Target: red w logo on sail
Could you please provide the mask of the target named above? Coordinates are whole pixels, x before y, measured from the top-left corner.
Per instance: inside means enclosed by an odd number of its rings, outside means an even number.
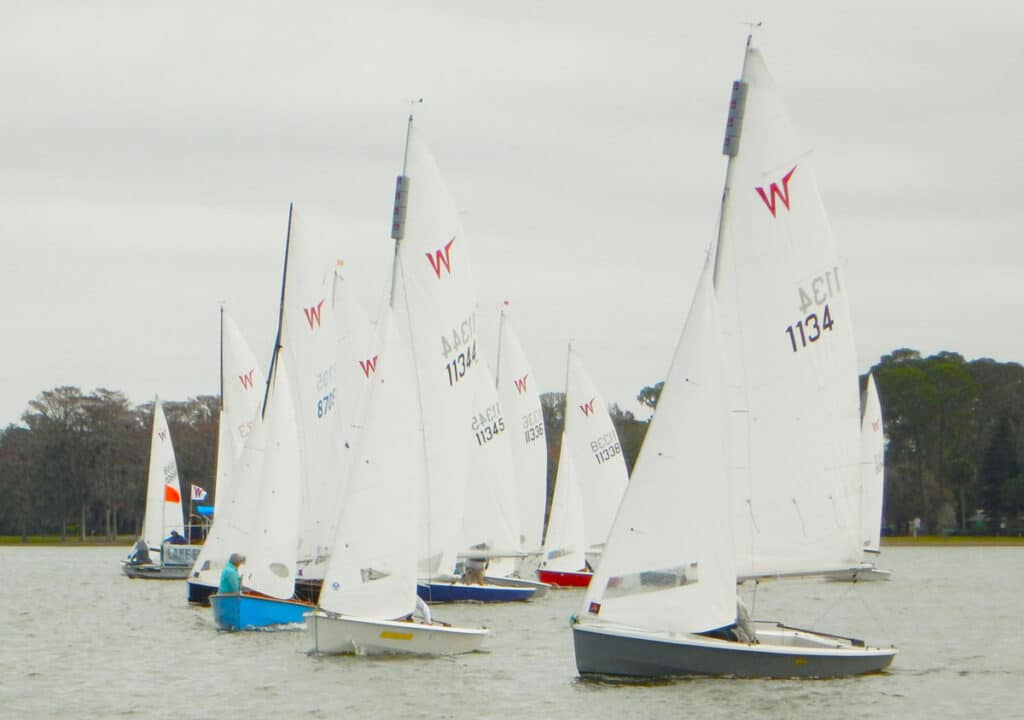
[[[590,416],[594,411],[594,407],[595,398],[591,398],[589,401],[579,406],[580,410],[582,411],[585,416]]]
[[[790,209],[789,191],[788,184],[797,166],[795,166],[781,178],[782,189],[780,190],[779,185],[774,182],[770,184],[768,194],[761,186],[755,189],[768,208],[774,218],[777,210],[776,199],[781,200],[787,211]]]
[[[238,377],[244,389],[249,389],[253,387],[254,383],[254,368]]]
[[[371,373],[375,372],[378,356],[376,355],[372,358],[365,361],[361,360],[360,359],[359,364],[367,378],[369,377]]]
[[[167,433],[162,430],[157,433],[161,441],[166,441],[167,439]]]
[[[450,251],[455,240],[454,236],[443,248],[437,250],[433,253],[427,252],[426,256],[437,277],[440,279],[442,266],[447,271],[450,276],[451,272]]]
[[[871,423],[872,429],[876,432],[880,430],[881,422],[880,420],[872,420]]]
[[[321,325],[321,316],[322,310],[325,300],[323,299],[314,306],[308,308],[304,308],[305,315],[311,329],[314,330]]]
[[[517,392],[520,395],[526,392],[527,388],[527,379],[528,375],[525,375],[521,378],[513,380],[514,385]]]

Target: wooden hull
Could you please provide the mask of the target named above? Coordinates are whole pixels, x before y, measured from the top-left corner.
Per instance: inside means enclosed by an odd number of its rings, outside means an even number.
[[[896,653],[895,648],[875,648],[847,639],[779,626],[758,633],[759,644],[747,644],[698,635],[661,633],[617,626],[577,623],[572,627],[577,668],[581,676],[648,678],[701,675],[753,678],[823,678],[851,676],[879,672],[888,667]]]
[[[315,654],[357,654],[361,655],[404,654],[434,656],[461,654],[477,650],[490,632],[485,629],[457,628],[438,623],[426,624],[415,622],[377,620],[335,615],[318,610],[305,614],[306,626],[312,641],[311,652]]]
[[[219,629],[232,631],[262,629],[304,623],[303,615],[313,608],[311,604],[295,600],[285,600],[249,593],[222,595],[218,593],[208,597],[213,609],[214,619]]]
[[[585,572],[560,571],[548,570],[542,568],[537,570],[537,575],[540,581],[560,588],[581,588],[588,587],[593,573]]]

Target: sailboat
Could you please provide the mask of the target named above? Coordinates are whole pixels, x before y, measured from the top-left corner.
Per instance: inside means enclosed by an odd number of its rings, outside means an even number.
[[[162,403],[158,397],[154,401],[150,454],[147,479],[146,505],[141,534],[127,559],[122,562],[122,570],[129,578],[170,579],[186,579],[199,550],[198,546],[165,542],[172,532],[184,537],[184,526],[180,484],[172,440]]]
[[[729,158],[717,243],[704,268],[652,422],[596,572],[571,629],[579,674],[642,677],[721,675],[740,677],[835,677],[877,672],[889,666],[897,650],[871,646],[857,639],[751,620],[737,596],[737,582],[753,578],[824,575],[858,565],[858,528],[849,527],[850,512],[841,506],[859,464],[859,417],[854,346],[845,283],[808,160],[797,143],[763,59],[748,39],[742,79],[734,84],[724,152]]]
[[[547,446],[543,413],[537,382],[512,321],[507,300],[502,307],[499,322],[495,380],[499,393],[499,399],[511,423],[509,438],[513,460],[514,480],[518,502],[519,533],[522,546],[529,554],[518,562],[513,574],[519,578],[532,577],[539,561],[539,550],[542,544],[547,496]]]
[[[885,441],[881,407],[873,375],[869,373],[864,394],[863,411],[861,421],[861,464],[857,484],[854,489],[853,505],[859,510],[863,556],[861,564],[851,571],[829,575],[825,579],[835,581],[874,581],[891,579],[892,571],[876,567],[873,559],[879,555],[884,489],[884,464]]]
[[[241,540],[235,530],[237,519],[232,519],[233,512],[240,520],[250,516],[236,512],[236,507],[243,505],[245,494],[253,491],[246,485],[244,473],[236,470],[248,436],[259,421],[265,381],[254,354],[231,315],[222,307],[220,352],[221,396],[218,437],[215,492],[216,510],[214,520],[188,579],[188,601],[194,604],[209,605],[209,596],[217,591],[219,576],[230,554],[240,547]]]
[[[524,555],[519,533],[518,502],[515,492],[515,471],[509,438],[513,426],[506,419],[493,378],[482,350],[478,350],[473,374],[468,381],[473,390],[473,413],[469,427],[475,437],[469,448],[470,462],[466,485],[460,551],[452,574],[438,576],[419,586],[420,596],[430,602],[498,602],[531,600],[538,591],[546,591],[546,586],[531,580],[511,578],[515,565]]]
[[[298,214],[290,206],[276,341],[263,406],[263,423],[250,436],[243,454],[243,465],[255,478],[250,487],[257,488],[245,514],[239,512],[236,523],[246,536],[242,546],[232,549],[247,556],[242,594],[234,596],[210,596],[219,626],[231,629],[302,622],[302,613],[313,607],[313,602],[296,596],[303,570],[313,567],[328,553],[328,528],[333,531],[340,495],[340,473],[337,458],[336,406],[337,350],[333,312],[329,302],[335,274],[316,260]],[[242,625],[236,627],[234,605],[241,605]],[[258,606],[259,611],[246,619],[246,605]],[[272,408],[274,423],[267,420]]]
[[[607,405],[579,356],[570,344],[567,357],[565,415],[559,463],[545,541],[542,564],[536,573],[541,581],[562,587],[586,587],[591,579],[590,567],[600,553],[628,481],[628,476],[619,438],[612,422]]]
[[[398,180],[392,237],[396,244],[389,306],[382,324],[383,347],[375,369],[364,426],[344,501],[316,610],[305,617],[315,653],[392,653],[437,655],[463,653],[477,649],[489,632],[485,629],[459,628],[434,621],[417,594],[423,572],[434,576],[453,559],[461,534],[461,502],[465,475],[452,473],[468,467],[465,439],[453,418],[466,418],[472,396],[467,374],[478,369],[475,354],[475,312],[459,282],[468,268],[461,272],[462,245],[453,259],[450,253],[462,231],[451,224],[455,214],[429,154],[417,139],[411,114],[407,125],[406,158]],[[442,354],[424,340],[435,340],[433,321],[449,322],[452,310],[463,318],[454,335],[442,334]],[[446,240],[445,250],[428,255],[430,273],[423,272],[422,242],[434,243],[439,237]],[[442,273],[455,281],[442,284]]]
[[[295,405],[286,361],[282,353],[272,364],[269,390],[264,408],[263,421],[253,439],[252,448],[262,447],[263,457],[259,465],[259,502],[252,520],[252,531],[245,546],[245,562],[242,568],[242,592],[235,594],[214,594],[209,597],[217,627],[223,630],[248,630],[303,622],[303,614],[311,608],[310,604],[294,599],[296,571],[296,552],[300,518],[300,489],[296,472],[301,463]]]
[[[328,564],[316,610],[305,616],[314,654],[408,654],[441,655],[469,652],[478,648],[488,633],[487,629],[461,628],[432,620],[428,613],[416,617],[417,597],[418,516],[422,512],[427,489],[423,427],[416,406],[416,376],[408,344],[394,327],[384,329],[384,346],[375,372],[363,434],[338,523],[332,556]],[[392,317],[400,323],[404,312],[399,306]]]

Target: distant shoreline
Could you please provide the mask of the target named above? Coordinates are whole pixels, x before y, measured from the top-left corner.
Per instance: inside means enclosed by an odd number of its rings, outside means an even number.
[[[922,536],[916,537],[900,536],[898,537],[882,537],[881,542],[882,547],[899,547],[906,546],[929,547],[975,547],[1024,546],[1024,537],[1018,536]],[[22,542],[21,536],[0,536],[0,547],[8,546],[15,547],[40,546],[53,547],[131,547],[135,540],[135,536],[120,536],[114,540],[90,537],[83,542],[80,538],[68,538],[62,542],[58,536],[29,536],[27,542]]]

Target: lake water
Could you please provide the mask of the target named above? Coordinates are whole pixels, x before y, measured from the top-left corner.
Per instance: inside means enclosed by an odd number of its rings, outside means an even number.
[[[846,633],[901,649],[888,673],[842,680],[766,680],[688,679],[650,684],[618,684],[579,680],[575,670],[568,619],[580,607],[581,590],[564,590],[527,604],[435,606],[434,616],[449,622],[493,628],[485,652],[437,659],[308,656],[304,630],[229,634],[216,631],[209,609],[187,606],[185,581],[128,580],[119,571],[126,548],[0,548],[0,718],[54,717],[131,718],[293,717],[316,718],[689,718],[883,718],[1024,717],[1019,684],[1024,675],[1021,611],[1024,588],[1024,548],[889,548],[878,564],[895,572],[892,582],[851,584],[814,581],[762,583],[756,595],[755,616],[818,629]]]

